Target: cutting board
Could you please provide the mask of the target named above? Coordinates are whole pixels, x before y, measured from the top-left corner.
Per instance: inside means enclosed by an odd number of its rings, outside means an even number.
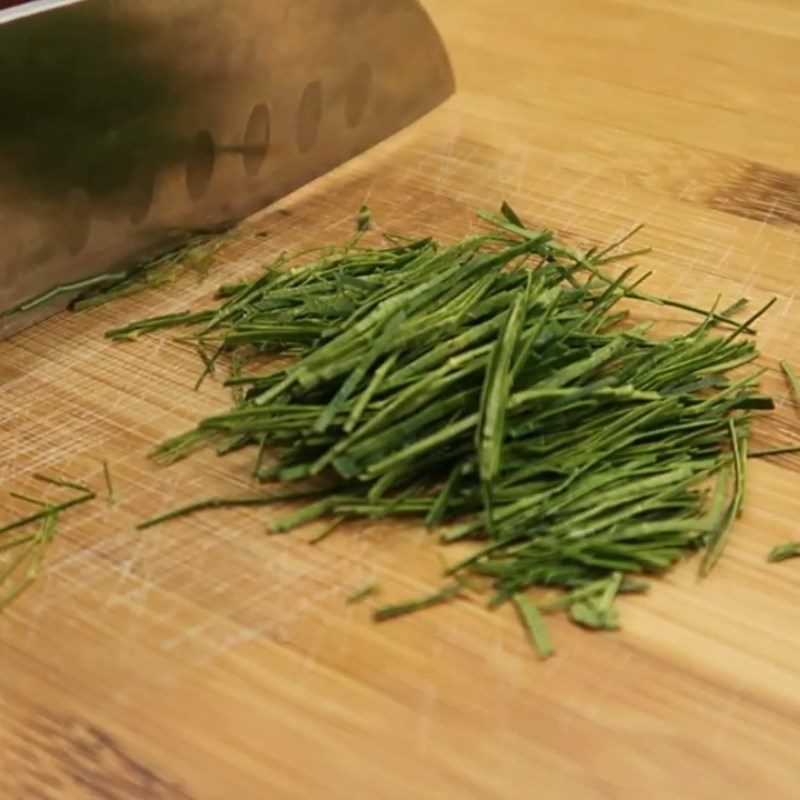
[[[800,364],[800,148],[800,7],[792,0],[492,0],[426,0],[453,56],[461,91],[452,101],[410,129],[248,221],[203,282],[191,274],[168,286],[80,315],[63,314],[0,345],[0,486],[30,491],[35,470],[62,472],[102,488],[102,459],[108,460],[119,495],[65,514],[41,580],[0,621],[0,797],[16,800],[244,800],[622,798],[797,798],[800,778],[800,562],[765,563],[771,546],[800,536],[800,455],[752,463],[748,505],[714,574],[700,582],[696,562],[682,564],[644,596],[624,600],[620,633],[591,635],[558,618],[551,623],[558,654],[545,664],[536,660],[510,608],[490,613],[476,597],[376,626],[370,608],[437,588],[444,554],[424,529],[396,522],[350,525],[315,547],[307,543],[315,528],[284,537],[266,536],[267,511],[218,511],[138,533],[135,521],[191,499],[248,491],[247,459],[201,454],[168,469],[156,467],[145,458],[152,445],[226,404],[227,392],[212,380],[196,393],[197,355],[165,334],[118,346],[104,341],[103,331],[132,319],[198,306],[223,281],[250,273],[276,253],[344,239],[364,201],[382,229],[455,238],[476,227],[473,211],[508,200],[532,223],[549,226],[573,244],[607,243],[641,221],[652,290],[706,305],[750,296],[755,307],[776,295],[776,306],[758,326],[765,385],[778,410],[756,427],[756,447],[800,442],[800,420],[776,365],[781,358]],[[358,606],[346,606],[346,595],[375,579],[381,595]],[[24,508],[3,494],[1,519],[10,519]]]

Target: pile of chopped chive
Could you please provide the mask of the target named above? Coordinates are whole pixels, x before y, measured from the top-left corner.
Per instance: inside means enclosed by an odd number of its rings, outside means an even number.
[[[620,270],[619,264],[643,252],[616,254],[618,246],[581,253],[559,244],[550,231],[531,229],[504,203],[501,215],[482,214],[491,227],[452,245],[389,236],[385,248],[368,248],[357,238],[343,246],[308,254],[297,268],[284,255],[253,280],[222,288],[215,308],[140,321],[108,333],[110,339],[125,340],[164,327],[189,326],[210,371],[221,354],[231,355],[234,406],[158,447],[153,457],[167,463],[212,443],[221,454],[252,447],[255,479],[290,488],[246,497],[202,500],[143,523],[142,528],[201,509],[305,499],[297,511],[272,523],[272,532],[284,532],[324,517],[334,526],[351,519],[405,517],[441,530],[442,542],[474,542],[473,552],[447,570],[456,580],[430,598],[377,610],[379,620],[455,597],[479,578],[492,586],[491,607],[513,600],[541,656],[553,652],[542,614],[563,608],[578,625],[593,629],[617,629],[616,596],[647,589],[640,576],[663,572],[687,555],[702,550],[701,573],[706,574],[720,557],[733,521],[744,508],[748,434],[754,411],[773,407],[758,388],[760,372],[744,368],[758,356],[750,327],[770,304],[741,323],[732,319],[744,300],[719,314],[646,294],[632,267]],[[695,326],[677,335],[655,337],[650,323],[632,324],[628,313],[641,302],[698,312]],[[263,368],[264,355],[296,355],[289,367]],[[564,590],[553,598],[527,594],[533,587]]]

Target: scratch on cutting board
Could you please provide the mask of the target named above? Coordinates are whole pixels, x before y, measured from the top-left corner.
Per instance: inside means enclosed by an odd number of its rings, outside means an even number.
[[[631,652],[623,652],[615,659],[614,668],[604,672],[601,680],[594,684],[592,695],[595,702],[579,711],[580,716],[593,723],[608,706],[606,701],[612,689],[618,685],[617,675],[625,674],[625,667],[631,660],[632,656]]]
[[[715,748],[720,750],[724,749],[737,710],[741,704],[744,691],[743,682],[738,680],[733,687],[730,697],[721,710],[717,727],[717,731],[713,743]]]
[[[422,698],[417,717],[415,744],[416,755],[421,758],[427,757],[430,747],[435,710],[437,705],[439,694],[438,683],[430,678],[422,694]],[[432,648],[431,660],[436,663],[440,662],[443,649],[441,636],[434,632],[435,642]]]

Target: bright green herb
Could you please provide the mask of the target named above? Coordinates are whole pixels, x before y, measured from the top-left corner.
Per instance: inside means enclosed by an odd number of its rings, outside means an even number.
[[[476,549],[448,571],[486,577],[494,588],[492,607],[537,587],[561,588],[569,616],[584,628],[618,628],[616,596],[642,586],[633,576],[661,573],[695,551],[705,551],[701,569],[705,575],[723,553],[733,522],[744,506],[748,437],[753,414],[773,404],[758,391],[760,372],[747,369],[759,352],[746,335],[771,302],[740,323],[731,318],[742,302],[719,314],[644,293],[633,266],[611,273],[629,254],[605,250],[579,253],[558,243],[549,231],[529,229],[506,204],[499,215],[483,214],[491,228],[453,244],[389,237],[385,248],[365,248],[356,237],[344,246],[310,251],[298,268],[283,254],[253,279],[222,289],[214,309],[136,322],[108,335],[120,340],[163,327],[187,326],[198,346],[236,359],[233,407],[201,421],[195,429],[161,444],[153,456],[166,464],[210,444],[221,453],[251,447],[258,480],[298,485],[296,499],[313,494],[312,502],[271,523],[271,532],[282,533],[313,521],[405,516],[443,529],[442,542],[472,541]],[[633,327],[625,317],[633,302],[681,308],[702,315],[697,324],[680,334],[655,339],[646,323]],[[286,492],[244,499],[202,501],[143,523],[143,527],[204,508],[271,502]],[[263,367],[264,356],[293,354],[295,360],[274,370]],[[381,612],[381,619],[431,604],[431,598]],[[457,593],[451,586],[435,603]],[[709,502],[707,486],[717,480]]]
[[[775,563],[794,557],[800,557],[800,542],[792,542],[777,546],[771,551],[768,557],[768,561]]]
[[[800,409],[800,379],[789,364],[785,362],[781,362],[780,365],[787,379],[793,394],[795,405],[799,411]]]
[[[545,621],[535,603],[521,594],[515,594],[513,599],[523,623],[528,631],[531,640],[540,658],[544,660],[552,656],[555,652]]]
[[[110,469],[108,461],[104,459],[102,463],[104,476],[107,492],[107,497],[109,505],[113,505],[116,503],[117,499]]]
[[[426,597],[413,601],[383,607],[376,610],[373,615],[374,620],[380,622],[447,602],[463,593],[464,585],[460,582],[446,586],[438,592]]]
[[[69,307],[77,311],[99,306],[118,298],[133,295],[152,287],[159,286],[174,280],[188,268],[202,276],[206,275],[216,253],[225,241],[217,232],[198,232],[186,242],[164,254],[140,260],[128,268],[81,280],[58,285],[45,292],[0,313],[0,318],[7,317],[33,310],[63,296],[73,297]],[[153,330],[161,326],[155,320],[151,322]],[[183,315],[171,315],[171,321],[176,321]],[[181,322],[193,322],[182,318]]]
[[[569,616],[575,622],[587,628],[597,630],[616,630],[620,627],[617,611],[613,604],[622,583],[622,573],[616,572],[597,587],[596,591],[591,592],[573,600],[569,608]]]
[[[141,530],[184,516],[201,511],[223,508],[270,505],[278,503],[309,499],[327,491],[323,489],[315,490],[311,489],[306,491],[274,492],[263,495],[250,496],[238,498],[210,498],[184,506],[139,524],[136,529]]]
[[[347,604],[356,604],[373,595],[378,591],[378,583],[372,583],[348,596],[347,601],[346,599]]]
[[[371,229],[372,221],[372,217],[371,210],[368,205],[363,205],[360,210],[357,218],[356,227],[358,232],[365,232]]]
[[[322,532],[309,539],[309,544],[315,545],[318,544],[326,539],[335,531],[348,519],[343,515],[333,519],[333,521],[322,530]]]
[[[6,524],[0,528],[0,537],[8,533],[42,520],[53,513],[57,514],[70,508],[95,498],[95,494],[85,485],[35,473],[34,479],[47,483],[76,490],[81,493],[78,496],[58,504],[52,504],[26,497],[24,499],[35,502],[42,506],[42,510],[31,514]]]
[[[93,499],[95,495],[92,490],[82,484],[38,474],[34,478],[40,481],[79,492],[78,496],[62,503],[55,504],[19,493],[11,493],[16,497],[40,506],[40,511],[7,524],[0,529],[0,614],[26,591],[39,575],[46,552],[55,535],[59,515],[65,510]],[[29,533],[9,534],[38,524],[35,530]]]
[[[756,458],[800,452],[800,445],[789,446],[750,451],[749,456],[751,458]]]

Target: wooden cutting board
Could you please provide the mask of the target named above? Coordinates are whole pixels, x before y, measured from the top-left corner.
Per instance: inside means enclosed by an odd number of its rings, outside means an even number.
[[[640,221],[653,290],[707,305],[748,295],[756,306],[777,295],[777,304],[758,328],[767,388],[779,409],[756,429],[758,447],[800,442],[800,420],[776,367],[780,358],[800,362],[800,102],[800,7],[792,0],[458,0],[426,0],[452,52],[461,90],[456,98],[413,128],[264,212],[227,248],[207,282],[194,277],[82,315],[63,315],[0,345],[0,486],[30,491],[32,471],[58,471],[102,487],[101,459],[108,459],[120,497],[115,507],[100,501],[65,515],[41,581],[0,621],[0,797],[16,800],[195,800],[467,798],[797,798],[800,775],[800,562],[764,563],[771,546],[800,536],[800,455],[752,463],[749,502],[719,569],[701,583],[694,563],[684,564],[644,596],[623,602],[624,631],[592,636],[556,618],[551,626],[559,654],[544,665],[535,659],[510,609],[492,613],[469,599],[378,627],[370,621],[370,602],[348,608],[344,597],[372,579],[383,591],[374,604],[413,597],[438,585],[442,553],[423,529],[396,524],[354,525],[313,548],[307,531],[283,538],[265,536],[267,512],[214,512],[137,534],[135,521],[186,500],[247,490],[246,461],[201,455],[165,470],[145,458],[150,446],[226,403],[226,391],[211,382],[196,394],[197,356],[165,335],[117,346],[103,341],[104,330],[140,316],[181,310],[209,296],[215,284],[250,271],[278,252],[339,240],[351,232],[356,208],[369,201],[379,224],[397,231],[455,237],[476,225],[473,210],[508,200],[526,217],[580,243],[610,241]],[[3,495],[3,520],[23,509]]]

